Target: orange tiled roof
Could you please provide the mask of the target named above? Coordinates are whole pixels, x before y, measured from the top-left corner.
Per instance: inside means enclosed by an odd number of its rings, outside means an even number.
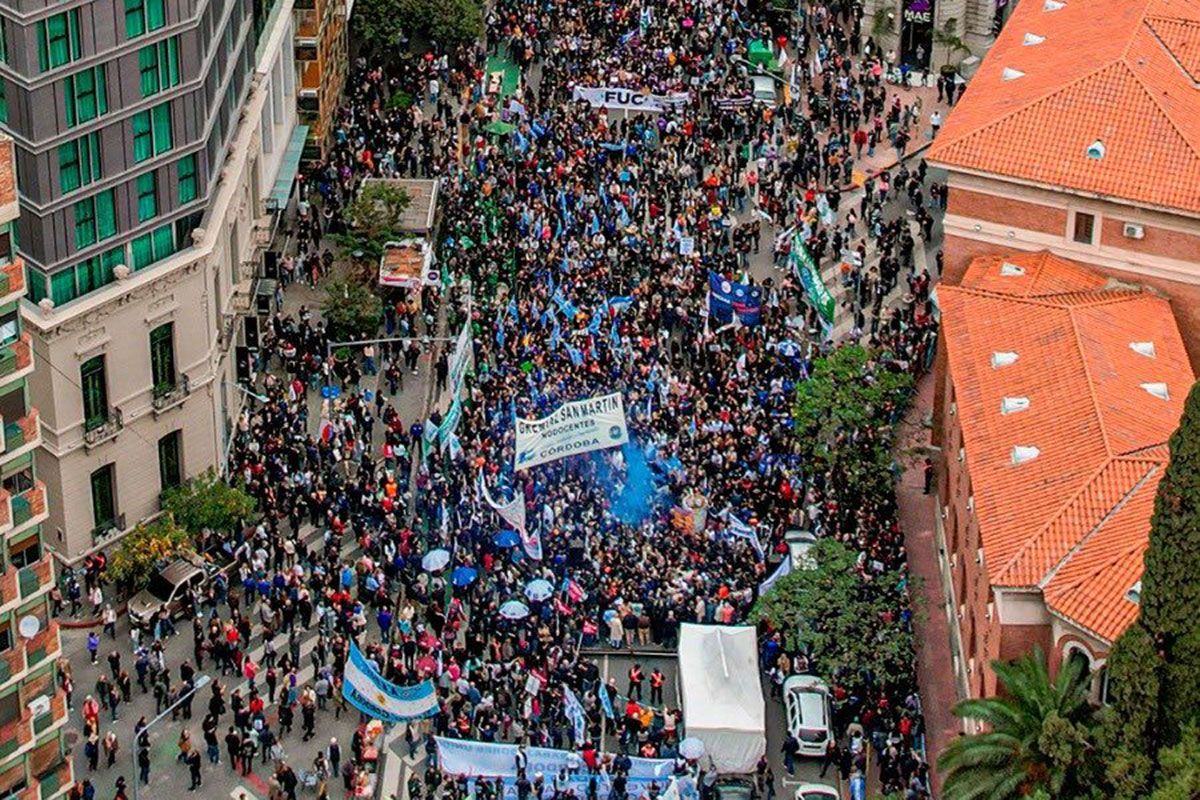
[[[1156,206],[1200,213],[1200,63],[1200,5],[1194,0],[1033,0],[1018,5],[929,150],[928,160],[947,166],[985,172],[1103,196],[1112,196]],[[1089,157],[1087,149],[1098,140],[1104,144],[1103,157]]]
[[[1081,265],[1043,252],[978,258],[969,266],[961,286],[938,287],[943,331],[989,579],[993,586],[1042,587],[1047,596],[1066,597],[1065,582],[1077,593],[1085,590],[1123,596],[1133,581],[1126,582],[1115,561],[1084,582],[1074,565],[1081,554],[1099,552],[1090,540],[1103,530],[1105,542],[1116,533],[1106,529],[1134,499],[1154,494],[1152,477],[1166,465],[1166,441],[1176,427],[1194,377],[1169,304],[1157,296],[1121,288],[1106,288],[1105,280]],[[1103,551],[1141,552],[1148,534],[1149,512],[1118,541]]]

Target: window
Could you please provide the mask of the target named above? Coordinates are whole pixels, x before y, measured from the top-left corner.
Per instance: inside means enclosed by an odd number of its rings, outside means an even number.
[[[125,7],[126,29],[127,38],[132,39],[142,35],[148,31],[156,30],[165,26],[165,7],[164,0],[125,0]]]
[[[181,205],[193,200],[198,196],[196,161],[196,155],[192,154],[178,161],[179,200]]]
[[[64,79],[64,93],[67,123],[69,127],[94,119],[108,112],[105,67],[101,65],[93,68],[85,69]]]
[[[74,205],[75,221],[75,236],[76,248],[80,250],[116,234],[115,210],[113,190],[110,189],[79,201]]]
[[[91,430],[107,422],[109,414],[106,381],[105,357],[101,355],[92,358],[82,364],[80,369],[84,412],[84,422],[86,430]]]
[[[169,256],[174,252],[174,240],[172,226],[167,225],[131,240],[132,266],[134,271],[140,270],[153,263]]]
[[[181,450],[180,445],[181,432],[177,430],[159,439],[158,450],[161,489],[165,490],[181,484],[182,480]]]
[[[9,119],[7,99],[7,80],[0,77],[0,122],[7,123]]]
[[[0,19],[0,63],[8,64],[8,47],[6,27],[3,23],[3,19]]]
[[[116,521],[115,486],[114,465],[108,464],[92,473],[90,478],[93,510],[93,517],[96,529],[106,530],[113,527]]]
[[[173,37],[156,44],[144,47],[139,52],[139,68],[141,80],[141,93],[143,98],[149,97],[165,89],[178,85],[180,81],[178,46],[178,37]]]
[[[10,344],[16,341],[19,337],[20,332],[17,313],[15,309],[0,316],[0,346]]]
[[[39,67],[42,72],[59,67],[80,58],[81,53],[80,42],[80,13],[78,8],[57,14],[37,23],[37,39]]]
[[[152,219],[158,215],[157,184],[155,172],[151,171],[136,178],[138,218],[139,223]]]
[[[165,103],[134,115],[132,119],[134,151],[134,162],[140,162],[169,150],[173,144],[173,137],[169,103]]]
[[[58,148],[60,183],[63,193],[67,193],[98,180],[101,175],[99,133],[93,132],[70,142],[65,143]]]
[[[1077,243],[1088,244],[1092,244],[1094,235],[1095,219],[1094,215],[1081,212],[1075,212],[1074,217],[1073,240]]]
[[[174,388],[176,384],[176,372],[173,343],[173,323],[166,323],[153,329],[150,334],[150,352],[153,388],[156,395],[161,395]]]

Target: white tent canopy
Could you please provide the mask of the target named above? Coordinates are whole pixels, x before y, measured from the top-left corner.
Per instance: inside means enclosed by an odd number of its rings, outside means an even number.
[[[765,705],[759,677],[755,628],[685,624],[681,628],[678,650],[679,676],[687,735],[702,740],[713,766],[719,773],[752,773],[766,749],[765,720]]]

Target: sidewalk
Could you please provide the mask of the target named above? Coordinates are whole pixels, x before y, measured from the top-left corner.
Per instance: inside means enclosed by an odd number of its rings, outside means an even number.
[[[934,377],[928,374],[919,383],[916,398],[903,423],[899,450],[909,454],[904,460],[905,472],[896,489],[900,523],[904,532],[910,572],[916,577],[923,602],[914,620],[917,654],[917,677],[925,717],[927,754],[934,797],[940,796],[941,779],[935,768],[937,757],[949,742],[959,734],[960,727],[951,710],[958,700],[951,652],[950,631],[945,611],[935,528],[936,496],[923,494],[923,455],[913,454],[913,450],[929,446],[930,431],[923,422],[933,407]]]

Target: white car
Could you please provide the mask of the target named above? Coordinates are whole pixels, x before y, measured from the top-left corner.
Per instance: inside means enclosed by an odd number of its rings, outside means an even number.
[[[833,737],[830,693],[828,687],[819,677],[812,675],[794,675],[784,680],[783,691],[787,729],[799,741],[800,755],[812,757],[821,757],[825,755],[828,743]]]
[[[841,800],[838,790],[834,787],[822,784],[806,783],[800,785],[795,792],[794,800]]]
[[[774,79],[768,76],[760,75],[756,75],[751,78],[753,89],[753,97],[755,102],[762,103],[772,106],[777,105],[777,95]]]
[[[784,540],[787,545],[793,569],[813,570],[817,568],[817,562],[810,552],[817,540],[816,536],[810,532],[801,530],[787,530],[784,535]]]

